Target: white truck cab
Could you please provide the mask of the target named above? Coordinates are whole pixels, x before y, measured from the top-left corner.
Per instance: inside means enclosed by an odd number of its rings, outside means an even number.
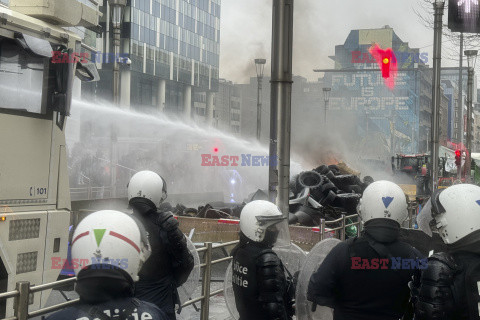
[[[82,48],[79,36],[58,26],[13,10],[23,1],[10,1],[9,9],[0,5],[0,293],[14,290],[17,281],[28,281],[33,285],[56,281],[61,269],[55,261],[67,258],[68,229],[70,222],[70,202],[65,135],[66,118],[69,114],[72,94],[72,86],[75,73],[83,80],[92,81],[99,79],[93,64],[84,64],[71,58]],[[35,310],[45,305],[50,291],[36,293],[31,296],[29,310]],[[0,318],[13,316],[13,299],[0,300]],[[53,52],[70,55],[61,63],[52,62]]]

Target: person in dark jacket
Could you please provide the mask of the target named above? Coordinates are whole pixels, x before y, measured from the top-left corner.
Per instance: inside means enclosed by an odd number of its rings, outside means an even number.
[[[170,319],[175,319],[175,304],[180,305],[177,288],[186,282],[194,266],[194,259],[187,246],[187,242],[185,237],[178,227],[178,222],[171,212],[162,212],[157,209],[167,196],[166,185],[162,178],[157,174],[151,171],[142,171],[135,174],[131,179],[127,187],[129,204],[134,214],[143,224],[148,234],[152,252],[151,256],[145,263],[139,273],[140,280],[136,283],[135,296],[140,299],[154,304],[167,313]]]
[[[240,316],[240,320],[265,320],[274,319],[285,320],[290,319],[294,313],[292,306],[292,296],[288,289],[290,287],[285,275],[285,270],[281,260],[272,249],[276,242],[279,231],[282,224],[286,225],[286,219],[275,205],[268,201],[259,200],[248,203],[242,210],[240,216],[240,242],[232,251],[233,260],[232,265],[232,283],[235,299],[235,304]]]
[[[82,220],[74,232],[72,244],[72,259],[77,281],[75,289],[80,298],[80,303],[50,315],[46,320],[107,320],[114,319],[118,320],[143,319],[168,320],[167,315],[154,305],[134,298],[134,281],[138,280],[138,272],[150,253],[147,237],[141,226],[129,215],[117,211],[103,210],[91,214]]]
[[[407,204],[405,195],[399,186],[391,182],[385,181],[377,181],[367,186],[357,209],[364,224],[364,230],[362,235],[338,244],[328,254],[319,268],[311,277],[307,291],[307,299],[315,304],[332,308],[335,320],[397,320],[401,318],[407,309],[409,301],[409,292],[408,283],[411,279],[415,269],[426,267],[426,261],[422,256],[420,252],[409,245],[398,240],[400,227],[407,217]]]
[[[430,224],[437,229],[442,239],[448,248],[447,252],[435,253],[428,258],[428,268],[416,274],[410,286],[412,290],[412,300],[414,304],[414,316],[416,320],[429,320],[444,319],[455,320],[480,319],[480,199],[480,187],[469,184],[459,184],[436,192],[425,206],[418,218],[421,229],[431,236]]]

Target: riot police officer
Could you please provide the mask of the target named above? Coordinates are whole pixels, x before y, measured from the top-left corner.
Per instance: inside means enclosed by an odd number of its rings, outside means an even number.
[[[90,320],[99,319],[103,320],[114,319],[124,320],[131,319],[149,319],[168,320],[166,314],[154,305],[134,298],[134,281],[138,280],[138,272],[150,253],[150,249],[146,235],[141,226],[127,214],[111,210],[103,210],[91,214],[82,220],[74,232],[72,244],[72,264],[77,277],[76,290],[80,298],[80,303],[74,306],[55,313],[46,319],[51,320],[70,320],[79,319]]]
[[[469,184],[461,184],[452,186],[436,192],[425,206],[418,218],[421,229],[431,235],[430,225],[438,231],[443,241],[448,247],[448,252],[436,253],[428,258],[428,268],[416,274],[413,281],[410,285],[412,289],[412,299],[415,305],[414,310],[416,320],[445,319],[459,320],[470,319],[479,319],[480,298],[479,294],[480,268],[480,187]]]
[[[242,210],[240,216],[240,242],[232,251],[233,260],[232,265],[233,270],[232,277],[232,283],[236,306],[240,316],[240,320],[290,319],[293,314],[292,297],[289,291],[289,284],[286,278],[284,266],[278,256],[272,249],[278,240],[278,235],[282,227],[287,229],[286,219],[275,205],[267,201],[258,200],[248,203]]]
[[[408,304],[409,296],[408,283],[411,279],[414,269],[426,265],[426,261],[421,259],[421,253],[409,245],[398,240],[401,225],[407,218],[407,201],[404,193],[398,185],[388,181],[378,181],[370,184],[365,190],[357,209],[364,226],[362,235],[338,244],[330,251],[317,271],[311,276],[307,292],[307,299],[315,304],[332,308],[335,320],[378,320],[397,320],[402,317]]]
[[[152,251],[150,258],[146,261],[139,273],[140,280],[136,283],[135,296],[140,299],[154,304],[167,313],[170,319],[175,319],[175,304],[180,305],[177,288],[187,281],[188,277],[194,266],[194,259],[187,246],[186,238],[178,227],[178,222],[170,211],[164,212],[157,209],[167,196],[166,183],[159,175],[151,171],[142,171],[133,175],[127,187],[128,191],[129,206],[133,209],[134,214],[143,224],[148,233]]]

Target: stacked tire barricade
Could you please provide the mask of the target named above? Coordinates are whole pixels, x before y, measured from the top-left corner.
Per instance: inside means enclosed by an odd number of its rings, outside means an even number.
[[[374,180],[367,176],[361,181],[357,175],[353,174],[343,174],[336,165],[322,165],[310,171],[303,172],[293,178],[290,183],[290,208],[289,223],[304,226],[320,226],[322,220],[331,222],[329,227],[336,228],[340,227],[343,217],[347,216],[346,221],[347,226],[345,233],[347,237],[355,236],[358,232],[355,222],[357,222],[356,209],[364,190]]]
[[[290,180],[290,207],[289,224],[309,227],[314,226],[319,227],[321,218],[327,221],[338,221],[332,226],[339,226],[338,220],[343,213],[348,216],[356,214],[356,208],[365,188],[374,180],[368,176],[362,181],[357,174],[349,173],[349,169],[341,168],[336,165],[322,165],[310,171],[304,171]],[[175,215],[199,218],[222,219],[238,219],[243,206],[248,202],[255,200],[269,200],[266,191],[258,190],[253,193],[242,204],[233,204],[220,202],[210,203],[194,208],[188,208],[178,203],[174,208],[168,203],[163,204],[161,210],[172,211]],[[347,233],[352,235],[356,234],[355,228],[349,228]],[[350,219],[348,223],[355,222]]]

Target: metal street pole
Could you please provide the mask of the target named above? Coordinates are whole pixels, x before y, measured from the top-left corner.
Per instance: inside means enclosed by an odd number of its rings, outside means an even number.
[[[120,28],[118,27],[114,27],[113,29],[114,35],[113,39],[114,49],[114,56],[113,77],[113,92],[114,104],[118,106],[120,102],[119,96],[120,90],[120,81],[119,66],[117,58],[119,56],[120,38]]]
[[[126,4],[126,0],[108,0],[112,17],[113,37],[114,60],[113,71],[113,96],[114,104],[118,106],[120,104],[120,100],[119,96],[120,92],[120,76],[118,58],[119,60],[120,44],[120,33],[123,17],[123,11]]]
[[[467,56],[468,68],[468,73],[467,96],[467,109],[466,148],[467,149],[466,158],[465,168],[466,174],[465,173],[466,182],[470,183],[471,173],[470,171],[471,167],[472,138],[472,123],[473,101],[473,89],[474,71],[476,59],[478,52],[477,50],[466,50],[465,55]]]
[[[328,101],[325,101],[324,116],[324,123],[326,127],[327,121],[327,109],[328,109],[327,107]]]
[[[470,183],[471,171],[470,173],[471,167],[471,163],[472,141],[472,136],[471,132],[472,124],[473,94],[473,86],[474,68],[469,67],[468,71],[467,94],[467,117],[466,140],[466,147],[467,151],[465,163],[466,179],[466,183]]]
[[[255,59],[256,70],[257,74],[257,81],[258,85],[257,94],[257,140],[259,140],[260,142],[261,136],[261,124],[262,96],[262,89],[263,89],[262,85],[264,70],[265,62],[266,64],[266,59]]]
[[[460,35],[460,40],[459,75],[459,86],[457,110],[457,126],[458,142],[463,144],[463,69],[462,71],[463,63],[463,46],[464,38],[463,31]],[[457,177],[460,181],[461,178],[461,167],[459,167]]]
[[[120,54],[120,50],[121,40],[120,33],[123,17],[123,11],[126,5],[126,0],[107,0],[110,8],[113,31],[114,64],[113,67],[113,99],[115,107],[120,105],[120,74],[118,61]],[[117,129],[114,122],[112,122],[111,129],[111,150],[110,154],[111,160],[110,169],[111,185],[111,199],[116,197],[117,167]]]
[[[443,0],[436,0],[434,4],[434,10],[435,14],[434,23],[434,41],[433,64],[433,75],[432,98],[431,134],[431,168],[430,172],[431,176],[431,180],[430,185],[432,194],[437,190],[438,180],[438,169],[439,147],[439,116],[441,96],[440,86],[441,64],[442,27],[442,21],[445,4]]]
[[[331,91],[331,88],[323,88],[324,100],[325,104],[324,119],[325,126],[326,126],[327,120],[327,114],[329,99]]]
[[[272,51],[271,88],[271,108],[270,131],[270,159],[276,161],[276,165],[270,165],[269,169],[269,200],[277,204],[284,216],[288,217],[289,211],[289,190],[290,168],[290,144],[291,122],[291,106],[292,70],[293,30],[293,20],[294,0],[273,0],[272,21]]]

